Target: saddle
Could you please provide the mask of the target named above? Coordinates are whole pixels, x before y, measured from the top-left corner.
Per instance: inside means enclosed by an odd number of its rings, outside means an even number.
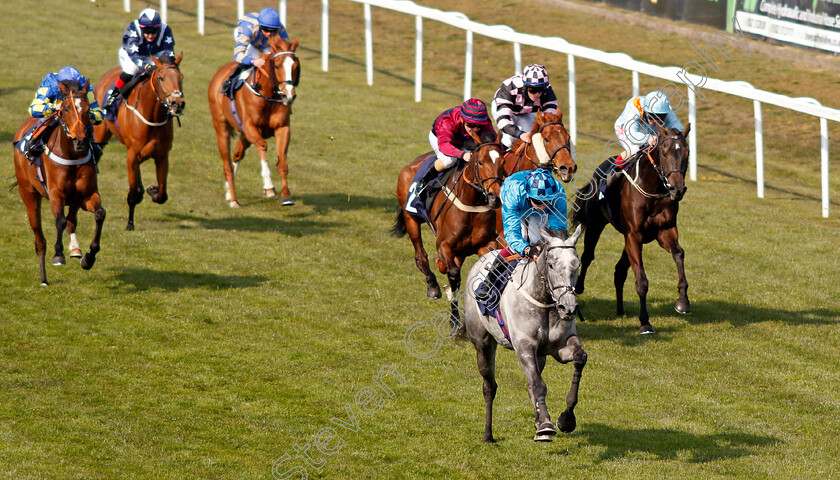
[[[13,142],[13,146],[26,156],[30,160],[30,164],[34,163],[40,156],[44,149],[44,145],[41,139],[44,135],[49,136],[57,125],[57,112],[47,117],[40,119],[28,129],[22,138],[18,142]]]
[[[467,162],[460,162],[456,166],[439,173],[436,177],[429,181],[424,189],[419,192],[410,190],[409,196],[406,202],[406,210],[409,214],[421,217],[429,224],[434,232],[433,223],[440,211],[433,217],[431,213],[432,208],[435,198],[453,175],[460,174]],[[415,189],[418,184],[434,166],[436,156],[430,155],[420,166],[412,181],[411,189]]]

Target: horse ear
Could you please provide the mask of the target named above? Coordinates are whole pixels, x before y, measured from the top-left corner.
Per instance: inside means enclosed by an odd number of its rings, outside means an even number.
[[[87,79],[85,79],[85,82],[83,86],[82,87],[81,91],[85,93],[85,95],[88,91],[90,87],[90,81]]]
[[[183,50],[180,55],[174,60],[174,64],[177,66],[179,66],[181,61],[183,57]]]
[[[496,142],[498,145],[501,141],[502,135],[502,131],[500,130],[496,132],[495,144]]]
[[[689,122],[683,131],[682,134],[683,137],[687,137],[691,129],[691,125]]]
[[[298,46],[299,42],[299,40],[300,39],[296,38],[289,48],[290,51],[294,52]]]
[[[557,115],[559,123],[560,122],[562,122],[563,112],[561,110],[557,110]]]
[[[69,90],[64,83],[58,81],[58,86],[60,94],[61,92],[62,97],[67,97],[65,96],[69,95]]]
[[[581,235],[582,231],[582,224],[579,223],[576,228],[574,233],[569,239],[572,245],[575,245]]]

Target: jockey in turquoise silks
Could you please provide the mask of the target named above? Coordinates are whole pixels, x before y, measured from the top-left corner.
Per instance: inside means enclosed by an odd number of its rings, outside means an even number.
[[[500,192],[502,203],[502,217],[504,228],[504,237],[508,245],[496,258],[488,273],[487,278],[476,290],[476,298],[481,301],[488,299],[494,283],[507,267],[506,257],[516,254],[526,258],[534,259],[539,255],[543,241],[540,230],[550,228],[565,230],[567,226],[567,208],[565,191],[548,170],[543,169],[518,172],[506,178]]]

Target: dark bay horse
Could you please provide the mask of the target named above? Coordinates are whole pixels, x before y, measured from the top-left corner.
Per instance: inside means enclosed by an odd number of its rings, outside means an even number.
[[[573,288],[580,262],[574,246],[582,233],[580,224],[571,237],[565,230],[540,230],[545,243],[537,261],[520,261],[514,269],[509,283],[502,293],[499,303],[500,313],[505,326],[501,326],[495,315],[485,316],[480,311],[473,294],[465,295],[465,325],[467,333],[476,350],[478,369],[484,380],[483,391],[485,402],[485,425],[484,442],[494,443],[492,431],[492,408],[497,389],[495,377],[495,358],[498,345],[516,352],[521,367],[527,379],[529,396],[535,415],[536,441],[549,441],[556,432],[546,405],[547,387],[542,375],[548,355],[561,363],[573,362],[574,370],[571,386],[566,398],[566,409],[559,417],[557,427],[560,431],[571,432],[577,427],[574,409],[578,401],[579,384],[587,358],[577,334],[575,320],[578,304]],[[466,285],[478,285],[486,276],[488,267],[493,264],[497,251],[482,257],[471,270]]]
[[[276,166],[282,181],[282,205],[293,205],[294,201],[289,190],[287,156],[290,138],[290,118],[300,74],[300,64],[295,52],[298,45],[298,39],[290,44],[277,35],[270,37],[271,53],[261,56],[267,61],[262,67],[254,68],[245,86],[236,92],[233,110],[229,97],[221,93],[222,84],[234,70],[236,63],[229,63],[220,68],[211,80],[208,91],[208,100],[224,169],[226,198],[232,208],[239,208],[234,182],[237,170],[247,148],[252,144],[256,146],[261,160],[264,196],[271,198],[276,195],[267,161],[267,143],[265,139],[274,136],[276,140],[277,158]],[[231,164],[230,141],[235,131],[240,134]]]
[[[439,271],[448,276],[447,296],[451,304],[453,320],[458,320],[460,316],[457,306],[456,293],[460,287],[460,270],[465,257],[478,253],[485,254],[489,246],[496,246],[495,210],[501,206],[499,192],[505,175],[499,136],[493,139],[491,133],[482,138],[472,136],[473,148],[465,144],[464,149],[471,149],[474,153],[460,175],[452,175],[444,189],[434,200],[430,213],[434,221],[434,229],[437,233],[436,248],[438,255],[436,262]],[[400,207],[390,234],[396,237],[401,237],[408,233],[415,250],[415,263],[426,279],[428,297],[434,299],[441,298],[441,291],[436,278],[429,267],[428,257],[422,243],[421,230],[423,219],[405,212],[405,205],[413,178],[423,161],[436,154],[430,152],[420,156],[400,170],[396,192]]]
[[[62,234],[67,226],[75,227],[79,208],[94,213],[96,225],[89,252],[81,258],[81,267],[87,270],[93,266],[100,248],[100,236],[107,211],[102,207],[97,182],[97,174],[88,136],[90,106],[87,96],[89,84],[80,85],[76,82],[58,83],[62,98],[59,109],[45,122],[57,122],[58,126],[43,140],[46,147],[38,162],[30,162],[18,149],[14,150],[15,174],[20,195],[27,209],[28,220],[35,236],[35,244],[40,266],[41,285],[48,285],[45,266],[46,241],[42,230],[40,209],[42,198],[48,198],[54,216],[57,234],[53,265],[65,265]],[[30,117],[18,128],[13,140],[17,143],[38,120]],[[65,205],[69,213],[64,214]]]
[[[140,164],[151,157],[155,160],[157,185],[148,186],[146,191],[155,203],[162,204],[168,200],[166,185],[169,167],[169,155],[173,141],[173,119],[184,113],[185,101],[182,91],[183,75],[179,68],[183,53],[173,60],[163,56],[161,60],[153,58],[155,67],[151,74],[132,89],[119,109],[116,122],[107,120],[95,128],[96,143],[105,144],[112,135],[127,147],[128,191],[127,199],[129,214],[126,230],[134,230],[134,207],[142,201],[144,192],[140,171]],[[118,67],[108,71],[99,81],[95,88],[96,97],[101,105],[109,88],[120,74],[122,70]]]
[[[527,144],[518,139],[513,142],[511,150],[505,157],[505,171],[507,176],[517,172],[539,168],[545,168],[558,175],[563,182],[568,182],[572,180],[576,172],[577,167],[571,151],[571,138],[562,121],[562,111],[556,114],[539,112],[535,116],[535,121],[531,131],[531,142]],[[503,226],[501,210],[497,210],[496,228],[500,239],[503,239]]]
[[[677,267],[679,296],[674,309],[680,313],[690,313],[690,304],[687,294],[688,285],[684,269],[684,251],[678,241],[677,218],[679,203],[686,191],[685,175],[688,164],[689,150],[686,138],[691,128],[690,124],[683,130],[658,128],[657,144],[645,154],[639,156],[634,164],[625,167],[623,176],[608,194],[608,211],[612,213],[614,227],[625,236],[625,247],[621,257],[615,267],[614,282],[616,290],[617,315],[624,315],[623,288],[627,275],[628,268],[632,266],[636,279],[635,286],[640,299],[640,334],[647,334],[656,332],[650,323],[646,303],[648,283],[642,260],[642,245],[657,240],[662,248],[671,253]],[[576,287],[577,294],[583,293],[586,272],[594,257],[595,248],[602,231],[610,221],[607,216],[607,209],[598,199],[597,174],[588,185],[579,191],[576,198],[573,221],[583,224],[586,230],[581,270]]]

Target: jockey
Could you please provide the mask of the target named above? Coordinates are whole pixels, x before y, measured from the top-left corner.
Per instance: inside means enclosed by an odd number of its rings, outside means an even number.
[[[658,126],[683,130],[683,126],[672,109],[667,95],[660,91],[652,91],[644,97],[632,97],[627,103],[622,113],[616,121],[614,126],[617,137],[624,150],[615,160],[617,168],[611,171],[607,180],[607,188],[612,187],[618,177],[618,171],[631,162],[630,158],[645,147],[652,146],[656,144]]]
[[[507,267],[506,257],[515,254],[531,259],[537,259],[543,244],[540,228],[567,229],[567,211],[565,191],[548,170],[540,169],[518,172],[506,178],[501,189],[502,208],[501,208],[505,240],[509,246],[501,251],[490,268],[487,277],[476,290],[476,299],[483,301],[489,299],[495,282]]]
[[[235,46],[233,52],[233,58],[238,64],[230,76],[223,84],[222,93],[228,94],[233,78],[252,66],[262,67],[265,62],[261,55],[270,53],[269,39],[274,35],[279,35],[283,39],[289,42],[289,37],[285,28],[280,21],[278,10],[272,8],[265,8],[258,12],[249,13],[240,19],[234,31]]]
[[[118,53],[119,62],[123,71],[115,82],[115,87],[102,106],[107,109],[119,96],[125,96],[133,85],[128,83],[140,73],[154,69],[152,57],[159,58],[163,56],[174,58],[174,39],[171,29],[167,24],[162,22],[159,14],[155,9],[147,8],[142,11],[137,19],[129,24],[126,28],[123,36],[122,45]]]
[[[29,114],[35,118],[45,118],[57,111],[62,100],[62,95],[59,89],[59,83],[68,82],[78,82],[81,88],[88,82],[87,97],[90,105],[89,116],[91,125],[98,125],[103,121],[104,113],[102,109],[98,104],[93,94],[93,88],[85,77],[75,67],[67,66],[54,73],[48,73],[44,78],[36,91],[36,95],[29,107]],[[43,145],[39,137],[32,138],[30,131],[26,140],[29,146],[25,155],[31,159],[40,154]]]
[[[534,122],[534,112],[541,111],[556,114],[558,106],[557,98],[549,82],[549,76],[544,66],[536,64],[525,66],[522,75],[514,75],[503,82],[501,86],[495,93],[491,108],[492,113],[497,125],[502,133],[502,143],[509,149],[515,139],[519,139],[526,143],[530,142],[531,132]]]
[[[480,137],[483,132],[491,132],[495,134],[495,130],[488,117],[486,106],[482,100],[471,98],[464,102],[461,106],[448,109],[439,115],[436,119],[429,134],[429,141],[436,156],[434,167],[429,170],[425,177],[415,185],[413,191],[418,193],[422,191],[428,183],[440,173],[456,165],[459,160],[470,161],[472,153],[462,149],[465,140],[470,137],[470,132]]]

